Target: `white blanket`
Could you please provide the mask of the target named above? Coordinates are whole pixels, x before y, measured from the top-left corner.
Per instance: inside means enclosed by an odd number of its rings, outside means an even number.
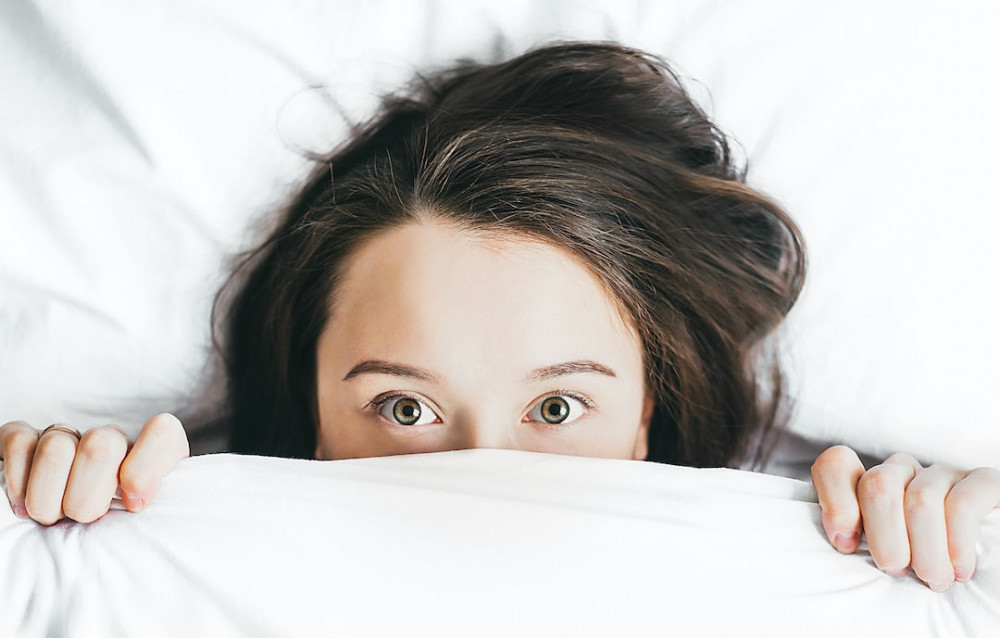
[[[911,576],[895,580],[877,570],[866,550],[844,557],[830,547],[822,532],[812,486],[796,480],[732,470],[701,470],[648,463],[493,450],[468,451],[331,462],[214,455],[189,459],[167,478],[155,503],[139,515],[116,509],[90,526],[63,522],[48,528],[16,518],[5,505],[0,513],[0,636],[368,636],[421,635],[451,636],[622,636],[658,634],[680,636],[996,636],[1000,621],[1000,511],[987,516],[981,528],[978,569],[972,580],[937,595]]]

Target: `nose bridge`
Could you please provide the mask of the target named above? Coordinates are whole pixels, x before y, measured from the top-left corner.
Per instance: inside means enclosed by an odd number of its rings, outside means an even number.
[[[502,449],[513,449],[515,445],[511,425],[502,414],[485,410],[479,410],[464,414],[460,417],[457,429],[461,438],[457,443],[457,447],[461,449],[479,448]]]

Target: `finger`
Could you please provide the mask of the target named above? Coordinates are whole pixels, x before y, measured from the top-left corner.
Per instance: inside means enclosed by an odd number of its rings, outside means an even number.
[[[180,421],[173,415],[166,413],[151,418],[143,427],[133,447],[123,462],[119,473],[123,502],[129,511],[139,511],[155,498],[160,486],[161,479],[173,469],[180,460],[189,456],[189,448],[186,434]]]
[[[965,473],[945,465],[934,465],[918,472],[907,487],[904,497],[904,511],[910,547],[911,565],[916,575],[935,591],[945,591],[954,580],[954,569],[948,552],[948,532],[946,527],[944,505],[946,497],[956,483],[962,479]]]
[[[106,426],[86,431],[78,445],[75,459],[72,464],[62,505],[65,516],[82,523],[90,522],[102,516],[108,511],[117,487],[119,467],[128,450],[128,437],[123,431],[115,426]]]
[[[851,553],[856,550],[860,541],[862,528],[861,511],[858,504],[857,485],[865,469],[858,456],[853,450],[844,446],[836,446],[828,449],[819,456],[811,468],[812,477],[822,512],[821,519],[826,534],[832,545],[841,553]]]
[[[944,506],[948,540],[948,550],[954,570],[954,577],[960,581],[968,580],[974,574],[976,563],[976,547],[981,520],[989,512],[1000,505],[1000,471],[992,468],[978,468],[970,472],[952,488],[945,500]]]
[[[25,518],[29,517],[25,506],[25,497],[31,464],[38,438],[38,431],[23,421],[15,421],[4,424],[0,429],[0,457],[4,462],[4,472],[9,500],[13,510],[18,517]]]
[[[78,440],[71,434],[56,430],[48,433],[38,439],[31,464],[25,497],[25,507],[30,517],[44,525],[52,525],[63,517],[62,502],[71,467],[75,456]]]
[[[903,506],[903,497],[906,487],[913,478],[920,467],[912,457],[905,458],[900,455],[894,455],[881,464],[867,471],[858,482],[858,494],[867,541],[873,559],[877,566],[891,576],[898,577],[907,573],[910,560],[910,549]]]

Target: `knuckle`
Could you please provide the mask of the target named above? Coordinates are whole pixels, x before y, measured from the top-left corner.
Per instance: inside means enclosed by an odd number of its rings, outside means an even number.
[[[952,490],[944,500],[944,508],[945,514],[947,519],[958,518],[964,518],[974,516],[977,512],[977,500],[975,496],[967,491],[960,491]]]
[[[943,474],[950,475],[960,474],[960,470],[954,466],[944,463],[934,463],[929,465],[926,469]]]
[[[30,518],[43,525],[48,526],[56,523],[62,518],[58,512],[37,503],[32,499],[28,498],[24,504]]]
[[[908,547],[904,548],[896,546],[891,547],[870,547],[872,559],[878,567],[884,571],[892,572],[907,569],[910,565],[911,559],[911,555]]]
[[[123,490],[134,492],[144,492],[149,486],[151,480],[147,473],[137,464],[127,459],[122,465],[119,474],[119,479]]]
[[[846,463],[852,463],[857,457],[854,451],[846,446],[842,445],[838,445],[827,449],[817,457],[811,468],[814,475],[817,473],[823,473],[842,466]]]
[[[64,464],[72,461],[76,454],[77,446],[75,439],[67,436],[45,436],[38,440],[36,444],[35,459],[42,462],[52,462]]]
[[[919,487],[914,487],[905,491],[904,500],[904,511],[907,518],[914,517],[922,517],[942,508],[943,502],[940,495],[931,490],[926,489]]]
[[[951,582],[954,578],[954,572],[953,568],[942,568],[936,562],[930,563],[923,561],[916,557],[912,563],[912,568],[917,577],[926,582],[934,582],[938,583]]]
[[[892,555],[877,557],[873,554],[872,558],[878,568],[881,570],[891,574],[900,572],[909,568],[909,558],[898,555]]]
[[[72,503],[68,502],[63,504],[63,510],[66,517],[81,523],[89,523],[99,518],[108,511],[107,507],[100,509],[80,503]]]
[[[159,446],[174,448],[182,445],[186,456],[188,452],[188,445],[186,433],[182,424],[178,418],[169,413],[162,413],[149,420],[143,428],[144,435],[151,438]]]
[[[0,425],[0,430],[34,430],[27,422],[19,420],[5,422],[1,427]]]
[[[170,436],[176,429],[177,423],[177,419],[168,413],[162,413],[153,417],[146,423],[145,427],[149,432],[155,436]]]
[[[85,510],[85,508],[71,502],[64,501],[63,508],[64,516],[73,520],[80,522],[80,517],[82,517]]]
[[[144,428],[141,434],[142,442],[143,446],[148,446],[155,449],[161,449],[168,445],[171,438],[169,428],[158,425],[154,427],[148,426]]]
[[[916,458],[909,454],[903,453],[894,453],[887,458],[886,462],[912,466],[916,467],[920,467],[920,465]]]
[[[991,483],[1000,487],[1000,470],[992,467],[980,467],[972,470],[968,473],[968,477],[972,477],[984,479],[986,482]]]
[[[84,433],[79,445],[77,454],[84,457],[88,460],[98,463],[120,461],[127,449],[127,443],[119,431],[109,428],[98,428]]]
[[[26,458],[30,456],[34,451],[37,440],[37,434],[23,430],[16,430],[9,434],[5,442],[4,459],[8,460],[19,457]]]
[[[858,494],[861,499],[876,504],[888,504],[898,499],[900,489],[897,482],[885,468],[880,466],[870,470],[863,475],[858,483]]]

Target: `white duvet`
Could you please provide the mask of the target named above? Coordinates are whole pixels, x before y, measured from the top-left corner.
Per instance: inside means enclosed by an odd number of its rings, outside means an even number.
[[[703,470],[647,463],[495,450],[466,451],[330,462],[219,455],[190,458],[165,480],[155,504],[138,515],[118,509],[90,525],[60,523],[48,528],[15,518],[7,506],[0,507],[0,637],[117,636],[593,636],[671,635],[676,636],[996,636],[1000,623],[1000,512],[995,511],[982,523],[977,571],[972,580],[937,595],[911,576],[895,580],[877,570],[866,551],[844,557],[831,548],[821,530],[818,507],[811,485],[797,480],[725,469]]]

